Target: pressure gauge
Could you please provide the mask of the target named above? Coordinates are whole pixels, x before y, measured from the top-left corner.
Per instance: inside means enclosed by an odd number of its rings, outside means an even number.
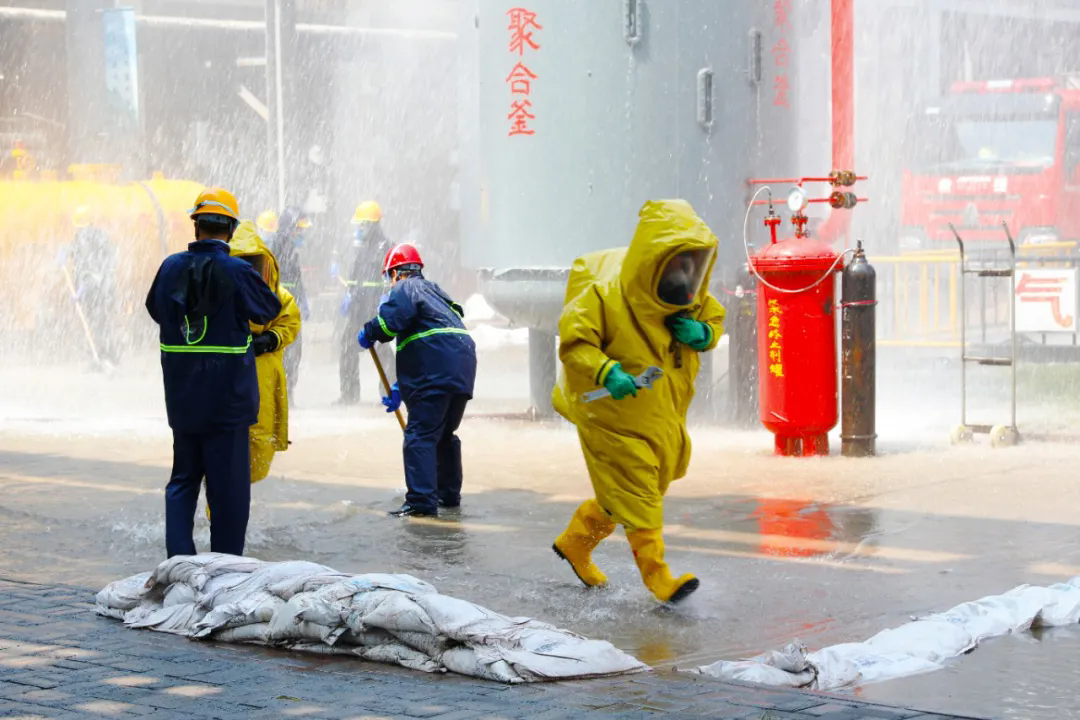
[[[799,187],[795,187],[790,192],[787,199],[787,207],[794,213],[799,213],[806,209],[808,205],[808,199],[804,190]]]

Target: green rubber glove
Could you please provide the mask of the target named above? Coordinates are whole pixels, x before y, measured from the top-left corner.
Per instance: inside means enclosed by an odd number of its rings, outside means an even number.
[[[613,399],[618,400],[622,399],[628,395],[632,395],[636,397],[637,389],[633,376],[623,371],[620,364],[616,362],[607,376],[604,382],[604,387],[610,392]]]
[[[672,332],[676,340],[696,350],[703,350],[711,340],[712,334],[710,328],[704,323],[694,319],[682,316],[674,318],[671,322]]]

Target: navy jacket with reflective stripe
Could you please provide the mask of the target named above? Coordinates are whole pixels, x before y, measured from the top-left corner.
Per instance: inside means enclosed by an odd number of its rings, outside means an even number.
[[[202,433],[249,426],[257,420],[259,395],[249,323],[266,324],[278,315],[281,309],[280,300],[251,265],[242,259],[229,256],[228,244],[218,241],[202,241],[189,244],[188,251],[170,255],[160,267],[146,299],[146,309],[160,328],[161,357],[168,421],[173,430],[190,433]]]
[[[381,342],[397,339],[396,367],[398,384],[404,400],[431,392],[463,394],[472,397],[476,372],[476,348],[462,321],[462,308],[451,300],[438,285],[418,276],[411,276],[397,283],[390,292],[387,300],[380,305],[377,316],[364,325],[364,334]]]

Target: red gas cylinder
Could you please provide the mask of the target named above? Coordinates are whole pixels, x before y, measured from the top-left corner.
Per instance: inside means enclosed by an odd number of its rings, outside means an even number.
[[[775,453],[783,455],[828,455],[828,433],[838,422],[838,378],[835,303],[835,272],[842,268],[837,255],[828,245],[810,238],[792,238],[768,245],[752,258],[753,267],[761,279],[758,295],[758,368],[761,422],[775,435]]]

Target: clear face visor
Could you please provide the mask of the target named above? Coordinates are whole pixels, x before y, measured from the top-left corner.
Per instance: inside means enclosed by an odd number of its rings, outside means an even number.
[[[265,282],[269,285],[270,280],[269,275],[269,265],[268,258],[262,255],[257,255],[253,256],[240,256],[247,262],[258,272]]]
[[[715,250],[711,249],[682,251],[670,259],[661,274],[657,290],[657,294],[660,300],[668,304],[678,306],[687,306],[693,303],[701,287]]]

